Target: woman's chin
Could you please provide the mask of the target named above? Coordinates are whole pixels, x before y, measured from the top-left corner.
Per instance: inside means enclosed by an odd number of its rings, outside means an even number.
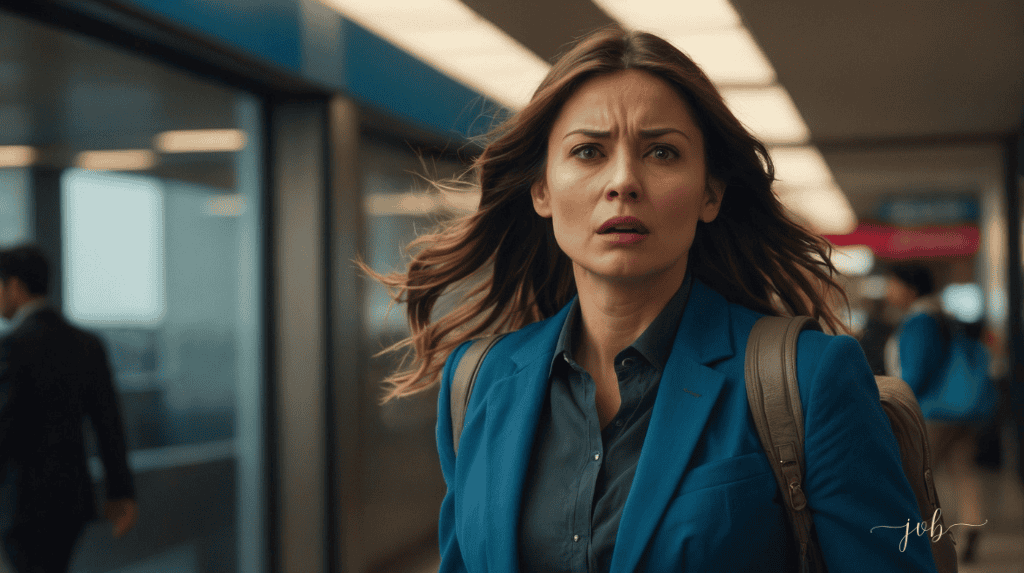
[[[581,270],[594,281],[614,284],[631,285],[650,285],[657,282],[663,278],[680,276],[674,266],[658,265],[654,263],[637,261],[636,257],[626,261],[603,263],[590,267],[575,265],[576,273],[578,279]],[[682,266],[682,273],[685,274],[685,266]]]

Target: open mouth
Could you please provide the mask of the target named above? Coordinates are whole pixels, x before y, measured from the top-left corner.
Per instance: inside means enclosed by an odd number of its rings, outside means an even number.
[[[608,220],[598,229],[598,234],[648,234],[649,231],[638,218],[630,217],[620,217]]]

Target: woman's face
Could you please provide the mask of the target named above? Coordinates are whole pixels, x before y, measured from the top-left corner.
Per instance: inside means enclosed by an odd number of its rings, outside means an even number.
[[[668,273],[683,279],[698,220],[709,222],[717,216],[721,198],[720,184],[707,180],[703,137],[686,103],[668,83],[644,71],[627,70],[589,79],[564,105],[549,134],[546,172],[531,188],[534,207],[539,216],[552,219],[556,242],[573,262],[577,277],[581,272],[612,281],[651,279]]]

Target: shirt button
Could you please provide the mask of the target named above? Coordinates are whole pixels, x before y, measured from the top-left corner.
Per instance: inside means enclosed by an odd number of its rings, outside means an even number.
[[[576,542],[578,542],[579,538],[578,534],[573,536],[573,541]]]
[[[614,421],[614,425],[617,427],[623,426],[622,425],[623,423],[621,419],[618,419]]]
[[[621,366],[625,367],[629,368],[628,367],[632,365],[635,361],[633,358],[626,358],[621,362]]]

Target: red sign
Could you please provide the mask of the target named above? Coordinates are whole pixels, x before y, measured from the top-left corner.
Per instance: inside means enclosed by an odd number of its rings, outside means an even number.
[[[825,238],[837,246],[865,245],[871,248],[876,257],[897,260],[919,259],[958,256],[973,256],[978,251],[980,244],[980,231],[976,225],[934,226],[919,228],[900,228],[890,225],[862,221],[854,232],[844,235],[826,235]]]

